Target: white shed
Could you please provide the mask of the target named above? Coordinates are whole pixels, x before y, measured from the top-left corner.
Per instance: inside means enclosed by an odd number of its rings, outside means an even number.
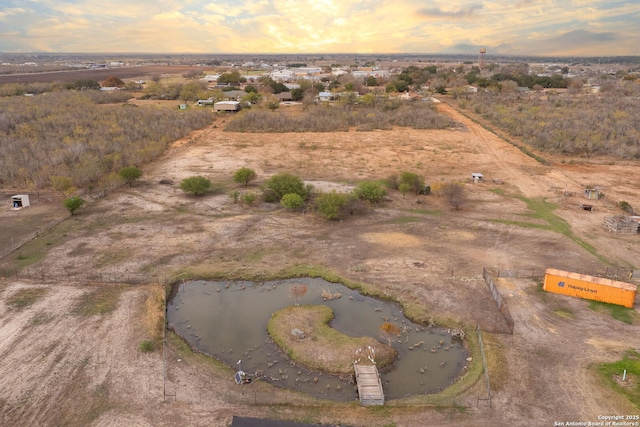
[[[238,101],[221,101],[214,104],[214,111],[240,111],[242,107],[240,102]]]
[[[14,210],[16,210],[21,209],[21,208],[30,206],[29,196],[27,195],[16,195],[11,197],[12,206]]]
[[[483,174],[481,173],[472,173],[471,176],[473,181],[476,182],[481,182],[483,179]]]

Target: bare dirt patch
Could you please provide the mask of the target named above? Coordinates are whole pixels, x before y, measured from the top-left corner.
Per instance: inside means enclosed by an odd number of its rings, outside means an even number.
[[[144,322],[149,299],[162,290],[145,286],[124,288],[113,311],[88,317],[72,314],[73,303],[89,291],[84,283],[72,286],[66,282],[90,274],[109,280],[129,274],[162,283],[180,274],[215,272],[258,279],[283,269],[317,265],[423,310],[427,317],[465,326],[470,334],[476,324],[491,331],[500,316],[480,275],[484,266],[506,269],[557,268],[586,272],[603,266],[603,258],[612,264],[638,268],[640,245],[637,236],[608,234],[602,227],[602,216],[621,212],[603,201],[595,201],[595,213],[578,210],[579,197],[564,197],[564,190],[580,193],[588,177],[607,184],[607,193],[640,206],[640,199],[629,190],[640,186],[637,164],[619,165],[593,164],[542,166],[444,104],[439,108],[460,123],[455,129],[432,131],[397,129],[389,131],[287,134],[243,134],[226,132],[219,126],[206,128],[174,144],[158,161],[144,167],[143,180],[93,203],[34,242],[22,247],[22,273],[27,267],[49,289],[45,296],[20,312],[7,310],[6,300],[17,288],[34,285],[22,280],[4,281],[0,309],[0,401],[3,424],[78,425],[110,425],[110,420],[153,425],[227,425],[234,414],[357,425],[420,425],[426,418],[438,425],[552,425],[555,420],[597,421],[599,413],[633,413],[629,402],[601,386],[589,366],[618,359],[626,348],[640,348],[638,326],[621,323],[605,313],[593,312],[585,301],[540,292],[534,281],[521,279],[497,281],[516,323],[514,336],[489,335],[490,373],[497,377],[491,409],[476,400],[483,392],[481,382],[455,398],[462,411],[447,400],[448,409],[385,408],[379,412],[341,406],[317,408],[300,396],[301,406],[280,406],[291,396],[266,384],[255,384],[262,396],[275,396],[274,405],[260,405],[233,382],[231,371],[211,364],[171,339],[166,355],[166,382],[160,353],[140,353],[139,344],[154,330]],[[350,186],[364,179],[380,179],[409,170],[426,176],[427,182],[464,181],[468,199],[462,210],[456,212],[440,196],[406,196],[390,190],[387,201],[363,214],[329,222],[311,213],[288,213],[276,205],[258,203],[249,207],[233,201],[227,190],[254,191],[272,174],[290,171],[304,180]],[[554,213],[567,221],[573,233],[594,247],[599,258],[566,235],[543,227],[546,220],[533,217],[522,198],[544,198],[557,204]],[[224,184],[225,192],[201,197],[189,197],[177,188],[181,179],[198,174]],[[246,190],[231,182],[232,173],[241,166],[253,167],[260,177]],[[1,267],[10,272],[17,264],[14,255],[4,259]],[[471,183],[471,172],[483,172],[486,182]],[[81,407],[91,408],[89,416],[79,412]],[[173,181],[172,185],[158,184],[161,179]],[[504,184],[493,184],[493,176]]]

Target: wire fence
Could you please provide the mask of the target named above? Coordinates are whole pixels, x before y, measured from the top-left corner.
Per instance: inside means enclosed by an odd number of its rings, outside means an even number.
[[[506,303],[502,297],[489,271],[485,268],[483,268],[483,277],[496,304],[500,314],[504,320],[507,329],[506,332],[503,330],[498,330],[497,326],[493,332],[513,334],[515,323]]]
[[[640,272],[634,274],[634,270],[627,267],[601,267],[603,268],[580,269],[579,273],[596,277],[599,277],[622,281],[640,277]],[[485,268],[492,277],[514,278],[543,279],[547,268],[533,267],[529,268],[511,269],[489,268]],[[558,268],[561,270],[567,269],[565,268]]]
[[[164,402],[179,402],[196,403],[205,405],[209,402],[221,400],[231,405],[267,405],[325,406],[337,403],[360,403],[356,393],[352,394],[332,392],[322,392],[314,393],[289,391],[284,389],[278,390],[270,390],[255,388],[254,384],[234,385],[235,390],[227,391],[221,393],[219,387],[212,381],[210,385],[205,385],[186,391],[169,383],[165,387]],[[461,407],[473,403],[472,398],[466,401],[459,397],[454,396],[443,398],[437,395],[422,395],[418,396],[389,394],[385,393],[385,406],[402,407],[431,407],[435,406],[442,407]]]
[[[25,267],[20,269],[16,266],[11,267],[0,267],[0,278],[7,279],[15,279],[38,280],[44,282],[67,282],[86,283],[109,284],[123,283],[136,285],[137,284],[164,284],[166,287],[167,278],[161,276],[141,273],[119,272],[77,272],[69,270],[63,268],[62,271],[48,271],[41,268]]]
[[[16,236],[4,236],[0,241],[0,259],[4,258],[24,245],[32,241],[41,235],[46,233],[68,218],[65,216],[43,226],[36,231],[26,235]]]

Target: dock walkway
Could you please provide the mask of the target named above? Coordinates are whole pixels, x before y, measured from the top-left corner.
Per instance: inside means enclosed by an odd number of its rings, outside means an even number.
[[[359,365],[354,363],[355,375],[360,402],[362,406],[384,405],[384,394],[379,373],[375,365]]]

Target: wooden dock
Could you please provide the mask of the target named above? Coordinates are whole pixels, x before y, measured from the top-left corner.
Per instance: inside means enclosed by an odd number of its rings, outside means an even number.
[[[384,394],[379,373],[375,365],[359,365],[354,363],[355,375],[360,402],[362,406],[384,405]]]

